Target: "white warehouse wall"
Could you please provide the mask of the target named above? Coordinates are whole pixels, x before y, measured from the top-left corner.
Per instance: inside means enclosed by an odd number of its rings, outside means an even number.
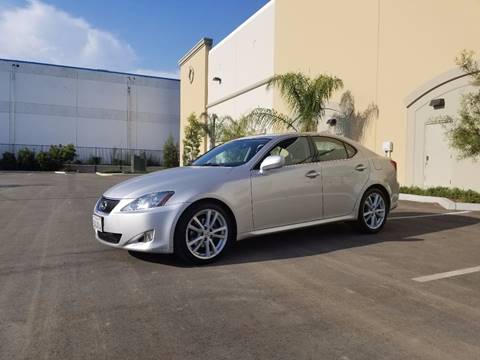
[[[81,147],[132,148],[139,149],[160,150],[170,133],[178,142],[179,130],[179,80],[116,73],[112,72],[6,60],[0,60],[0,143],[9,144],[46,145],[71,143]]]
[[[208,76],[208,112],[220,115],[227,115],[238,117],[259,106],[264,107],[273,107],[273,90],[267,90],[262,84],[274,74],[274,39],[275,1],[271,1],[262,8],[239,27],[213,48],[209,51]],[[213,77],[220,77],[221,83],[213,81]]]

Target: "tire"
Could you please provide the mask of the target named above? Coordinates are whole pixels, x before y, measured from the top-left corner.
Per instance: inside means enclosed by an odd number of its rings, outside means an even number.
[[[362,232],[370,234],[377,233],[383,228],[386,222],[388,214],[388,202],[384,192],[377,188],[368,189],[363,196],[359,206],[357,222],[358,226]]]
[[[234,220],[226,210],[219,204],[212,202],[201,202],[192,206],[185,211],[180,218],[176,226],[174,238],[174,252],[176,256],[185,262],[192,264],[201,265],[207,264],[217,260],[224,255],[234,242],[235,238],[235,231]]]

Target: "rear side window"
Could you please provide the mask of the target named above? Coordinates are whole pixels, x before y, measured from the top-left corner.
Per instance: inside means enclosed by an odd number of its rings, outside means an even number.
[[[354,156],[357,152],[357,151],[354,147],[347,143],[343,143],[345,144],[345,147],[347,152],[348,158],[350,158]]]
[[[312,139],[316,153],[315,156],[315,161],[327,161],[347,159],[349,157],[344,143],[338,140],[332,138],[322,137],[312,137]]]
[[[279,155],[285,158],[285,165],[292,165],[309,162],[312,157],[308,140],[306,137],[297,137],[295,138],[290,138],[282,141],[272,148],[269,152],[265,157],[272,155]]]

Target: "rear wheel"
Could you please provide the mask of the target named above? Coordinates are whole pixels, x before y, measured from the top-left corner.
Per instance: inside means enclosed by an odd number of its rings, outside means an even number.
[[[384,193],[380,189],[372,188],[365,193],[361,201],[359,209],[358,219],[357,221],[360,228],[363,232],[370,233],[377,233],[382,229],[386,221],[388,211],[386,198]]]
[[[234,231],[233,220],[221,205],[214,203],[200,203],[189,208],[181,217],[177,225],[175,233],[175,254],[185,261],[201,265],[209,263],[216,260],[224,254],[234,240]]]

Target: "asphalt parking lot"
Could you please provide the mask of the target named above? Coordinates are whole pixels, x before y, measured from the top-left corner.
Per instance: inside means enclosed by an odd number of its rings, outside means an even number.
[[[95,242],[91,225],[91,212],[96,200],[106,188],[127,178],[123,176],[101,177],[89,174],[63,175],[44,173],[0,173],[0,359],[44,358],[75,359],[90,358],[209,359],[480,359],[480,272],[463,271],[438,279],[424,276],[480,266],[480,213],[469,212],[451,213],[437,206],[403,202],[392,214],[382,233],[375,235],[358,235],[349,224],[336,224],[239,241],[230,254],[214,265],[199,268],[182,266],[172,256],[136,254],[110,248]]]

